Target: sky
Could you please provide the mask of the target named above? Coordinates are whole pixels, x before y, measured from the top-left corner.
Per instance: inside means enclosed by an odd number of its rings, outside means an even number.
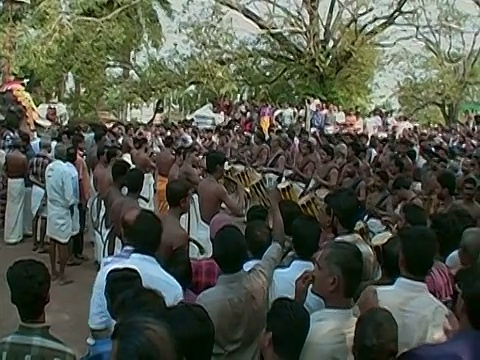
[[[212,4],[213,0],[193,0],[186,14],[182,14],[183,6],[186,0],[170,0],[177,13],[177,17],[172,22],[160,13],[160,19],[165,32],[166,40],[164,48],[168,49],[177,43],[181,43],[183,39],[179,38],[175,31],[176,25],[179,19],[190,16],[195,16],[200,13],[203,7]],[[397,81],[401,79],[403,75],[401,71],[393,65],[387,67],[376,75],[374,82],[374,92],[372,98],[372,103],[379,104],[386,100],[390,100],[395,103],[394,91]],[[226,21],[231,21],[238,34],[255,33],[256,29],[254,25],[240,15],[232,11],[228,11]],[[480,12],[472,0],[456,0],[456,5],[460,10],[471,13],[480,13]],[[395,52],[405,49],[416,51],[421,49],[420,45],[414,40],[410,40],[397,45],[388,51]],[[283,5],[294,0],[278,0]],[[389,0],[375,0],[376,6],[380,3]],[[326,0],[321,0],[321,4],[325,6],[329,2]]]

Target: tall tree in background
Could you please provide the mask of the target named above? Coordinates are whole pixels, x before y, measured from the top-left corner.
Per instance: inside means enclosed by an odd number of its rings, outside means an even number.
[[[398,92],[399,102],[405,112],[410,115],[418,113],[425,114],[431,111],[439,111],[445,123],[449,125],[458,120],[461,103],[468,99],[468,95],[480,89],[480,28],[478,24],[478,17],[462,12],[458,9],[454,0],[422,0],[418,12],[407,25],[411,28],[421,49],[407,55],[404,62],[410,65],[407,69],[407,77],[399,83]]]
[[[215,0],[216,3],[241,15],[256,27],[258,32],[256,50],[265,60],[275,65],[275,73],[270,73],[270,77],[277,77],[286,84],[293,82],[303,95],[319,95],[336,102],[352,105],[365,102],[370,92],[369,85],[376,70],[381,36],[386,34],[409,11],[406,0],[391,1],[388,6],[379,6],[371,1],[357,0],[342,1],[334,0],[323,1],[317,0],[290,1],[282,2],[271,0]]]

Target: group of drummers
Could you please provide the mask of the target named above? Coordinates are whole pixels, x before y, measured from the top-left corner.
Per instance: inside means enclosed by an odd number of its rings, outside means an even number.
[[[411,203],[424,208],[429,215],[446,210],[456,202],[452,195],[463,188],[462,179],[469,177],[476,180],[477,165],[473,157],[474,149],[455,158],[443,135],[415,129],[405,131],[401,136],[394,134],[381,138],[364,134],[338,134],[328,135],[307,132],[303,127],[298,132],[291,129],[280,129],[267,135],[259,130],[251,134],[231,128],[201,131],[187,125],[168,129],[155,127],[146,139],[144,129],[135,134],[133,129],[119,133],[122,140],[122,158],[141,169],[145,174],[142,203],[162,215],[168,212],[166,190],[168,182],[181,179],[188,184],[192,192],[191,208],[180,220],[182,227],[186,230],[196,249],[190,251],[192,257],[211,256],[209,226],[213,217],[224,211],[242,222],[249,207],[256,204],[269,208],[269,192],[277,187],[283,199],[298,203],[305,214],[315,217],[322,225],[322,238],[334,237],[324,200],[329,192],[342,188],[349,189],[356,194],[360,205],[354,220],[363,221],[365,235],[372,237],[380,233],[392,232],[402,221],[402,205]],[[438,194],[445,184],[439,184],[438,177],[453,179],[455,186],[449,199]],[[477,202],[461,204],[477,219],[479,213]],[[458,157],[463,165],[455,171],[448,171]],[[160,144],[154,151],[150,152],[153,144]]]

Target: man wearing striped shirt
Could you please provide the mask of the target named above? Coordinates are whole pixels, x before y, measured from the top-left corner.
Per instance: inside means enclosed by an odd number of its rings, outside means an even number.
[[[50,333],[49,325],[45,321],[45,307],[49,301],[49,295],[51,279],[48,270],[44,264],[36,260],[30,259],[16,261],[7,271],[7,282],[10,289],[12,303],[16,306],[20,319],[19,327],[14,333],[0,340],[0,358],[7,360],[34,359],[55,360],[76,360],[77,358],[74,352],[61,341]]]

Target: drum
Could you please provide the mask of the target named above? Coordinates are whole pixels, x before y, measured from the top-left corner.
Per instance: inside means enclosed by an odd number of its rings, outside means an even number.
[[[270,206],[270,202],[268,192],[267,192],[265,180],[262,178],[260,178],[251,183],[249,189],[248,187],[251,197],[251,205],[259,204],[267,208],[271,207]]]
[[[282,199],[287,200],[291,200],[297,202],[299,193],[296,192],[294,188],[293,183],[290,181],[285,181],[281,183],[277,186],[277,188],[281,195]]]
[[[310,193],[306,195],[299,199],[298,203],[303,213],[309,216],[315,217],[316,219],[320,221],[320,217],[322,208],[322,206],[317,197],[314,193]]]

